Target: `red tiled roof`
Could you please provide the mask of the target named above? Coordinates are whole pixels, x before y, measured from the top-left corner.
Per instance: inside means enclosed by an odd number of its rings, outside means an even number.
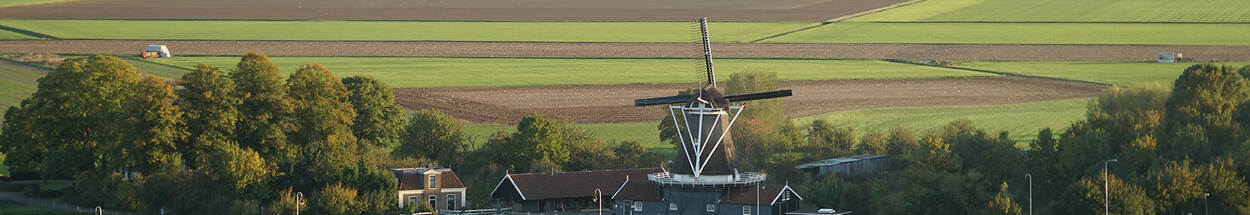
[[[424,176],[422,173],[431,169],[393,169],[392,172],[397,175],[399,186],[398,190],[414,190],[425,189],[426,185],[425,186],[426,181]],[[466,187],[452,170],[445,168],[438,169],[433,169],[440,172],[437,183],[440,189],[453,188],[466,188]]]
[[[637,169],[603,170],[570,172],[558,172],[554,174],[546,173],[508,174],[492,192],[491,196],[497,198],[506,198],[499,189],[514,189],[521,194],[523,200],[532,200],[566,198],[589,198],[593,196],[594,189],[598,188],[606,195],[610,195],[625,182],[627,176],[634,180],[647,180],[647,174],[661,172],[661,168],[641,168]]]
[[[756,191],[761,191],[760,192],[758,198],[760,204],[771,205],[781,195],[783,191],[789,192],[795,198],[803,199],[801,197],[786,185],[764,185],[758,190],[756,186],[751,186],[729,189],[722,198],[722,201],[726,201],[730,203],[739,204],[756,204],[757,200]]]
[[[660,201],[663,199],[661,187],[654,183],[649,182],[645,179],[641,180],[631,178],[631,180],[623,184],[612,197],[612,199],[637,200],[650,201]]]

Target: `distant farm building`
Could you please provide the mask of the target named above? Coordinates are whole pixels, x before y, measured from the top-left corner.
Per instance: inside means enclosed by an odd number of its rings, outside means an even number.
[[[888,155],[858,155],[858,156],[834,158],[811,162],[802,164],[796,167],[797,168],[814,175],[821,176],[827,175],[833,173],[846,176],[874,174],[883,170],[885,166],[885,161]]]
[[[141,58],[171,58],[172,56],[168,48],[164,45],[148,45],[141,54]]]
[[[397,205],[401,208],[412,206],[418,206],[424,203],[428,204],[436,210],[459,210],[466,202],[467,187],[463,184],[455,173],[450,168],[400,168],[391,170],[396,176],[398,184],[398,201]]]

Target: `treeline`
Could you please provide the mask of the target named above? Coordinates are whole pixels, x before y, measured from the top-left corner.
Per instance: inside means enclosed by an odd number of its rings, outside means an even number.
[[[470,187],[470,207],[489,205],[489,190],[504,172],[630,168],[665,160],[634,141],[607,145],[587,130],[566,122],[535,115],[523,118],[514,133],[498,132],[481,146],[473,146],[460,121],[442,111],[424,110],[409,114],[395,103],[391,87],[366,75],[340,79],[318,64],[303,65],[283,81],[278,69],[264,54],[248,53],[228,73],[202,64],[179,80],[167,80],[139,73],[134,67],[115,57],[103,56],[68,60],[40,80],[37,92],[6,112],[0,135],[0,149],[8,156],[4,163],[16,172],[37,172],[43,179],[72,177],[78,179],[65,199],[73,204],[117,210],[182,214],[260,214],[295,214],[299,194],[308,203],[299,210],[315,214],[390,214],[431,209],[428,205],[397,209],[397,185],[389,168],[451,166]]]
[[[1085,119],[1074,123],[1061,133],[1045,128],[1026,149],[1018,149],[1005,131],[995,135],[962,120],[914,136],[910,129],[899,127],[886,133],[870,132],[859,136],[854,129],[834,126],[818,120],[805,129],[807,142],[800,146],[800,162],[864,153],[885,153],[892,157],[886,171],[866,176],[830,176],[822,178],[792,177],[788,182],[801,188],[807,207],[833,208],[871,214],[1021,214],[1028,213],[1030,177],[1034,212],[1041,214],[1101,214],[1107,202],[1112,214],[1240,214],[1250,214],[1250,189],[1245,178],[1250,169],[1250,69],[1210,65],[1196,65],[1185,70],[1171,88],[1151,85],[1109,88],[1090,106]],[[783,160],[787,157],[784,152],[771,154],[768,162]],[[1109,188],[1109,202],[1104,201],[1104,182]],[[762,168],[770,172],[784,172],[790,170]]]

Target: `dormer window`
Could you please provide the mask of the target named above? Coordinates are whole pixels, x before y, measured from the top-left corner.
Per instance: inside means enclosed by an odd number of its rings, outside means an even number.
[[[437,176],[433,175],[428,176],[429,180],[428,178],[429,184],[429,188],[431,188],[432,189],[438,187],[436,186],[437,180]]]

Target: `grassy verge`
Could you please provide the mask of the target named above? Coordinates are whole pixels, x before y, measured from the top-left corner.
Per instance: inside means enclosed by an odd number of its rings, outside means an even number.
[[[1071,99],[1065,100],[998,105],[958,106],[928,107],[904,107],[857,110],[834,112],[800,119],[803,126],[817,119],[825,119],[837,125],[852,126],[864,132],[872,130],[884,132],[898,126],[905,126],[921,133],[931,128],[938,128],[956,120],[965,119],[970,120],[978,127],[994,133],[1008,130],[1010,138],[1022,143],[1034,140],[1038,131],[1048,127],[1060,132],[1072,123],[1083,118],[1090,99]]]
[[[543,59],[521,58],[440,58],[418,57],[272,57],[273,61],[280,67],[285,76],[301,65],[312,63],[322,64],[339,76],[370,75],[398,88],[413,87],[513,86],[554,85],[585,85],[651,83],[690,83],[698,77],[702,61],[691,59]],[[887,79],[980,76],[987,74],[966,71],[900,64],[876,60],[803,60],[781,59],[718,59],[716,68],[725,75],[743,71],[770,71],[787,80]],[[178,57],[167,59],[157,59],[153,61],[191,69],[197,64],[201,63],[229,70],[238,62],[239,57]]]
[[[1168,24],[1146,23],[835,23],[766,40],[763,42],[809,43],[928,43],[951,44],[1147,44],[1170,45],[1250,45],[1250,30],[1250,24]]]
[[[1024,75],[1060,78],[1096,82],[1125,86],[1136,84],[1157,83],[1168,87],[1185,69],[1200,62],[1167,63],[1147,62],[1114,62],[1092,61],[964,61],[958,63],[960,67],[1012,73]],[[1239,67],[1250,65],[1250,62],[1221,62],[1215,64]]]
[[[690,42],[696,37],[692,32],[694,25],[688,22],[467,22],[445,21],[256,21],[238,20],[234,21],[160,20],[0,20],[0,24],[67,39],[177,39],[200,40],[380,40],[403,41],[535,41],[558,42]],[[813,25],[815,23],[743,22],[721,22],[714,25],[711,37],[715,42],[741,42]]]
[[[1047,0],[1043,1],[1031,0],[928,0],[916,4],[858,18],[852,21],[1009,21],[1016,22],[1043,21],[1088,22],[1110,21],[1119,22],[1250,22],[1250,13],[1245,13],[1245,8],[1250,8],[1250,1],[1234,0],[1177,1],[1173,0]]]

